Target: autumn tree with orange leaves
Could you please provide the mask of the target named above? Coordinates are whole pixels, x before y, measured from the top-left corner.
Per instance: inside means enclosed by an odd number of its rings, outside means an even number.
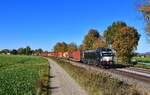
[[[108,45],[104,39],[100,37],[101,38],[96,39],[94,43],[93,44],[93,49],[102,48],[108,47]]]
[[[110,46],[110,48],[113,42],[114,37],[116,34],[116,33],[120,31],[120,29],[127,26],[126,23],[125,23],[121,21],[116,21],[118,22],[113,22],[112,25],[108,26],[108,27],[104,32],[104,37],[106,41]]]
[[[92,50],[97,48],[108,47],[107,43],[106,42],[103,38],[99,33],[98,31],[94,29],[90,29],[88,33],[84,38],[83,43],[80,48],[82,48],[82,50]]]
[[[115,22],[106,29],[104,33],[104,37],[109,45],[113,47],[112,48],[116,51],[117,63],[130,63],[130,61],[133,55],[134,51],[135,51],[138,44],[138,42],[140,38],[140,36],[135,28],[127,26],[128,25],[124,22],[118,21],[120,22]]]
[[[66,52],[67,50],[67,44],[64,42],[60,42],[56,43],[56,44],[53,49],[54,49],[54,52]]]
[[[74,43],[70,43],[68,44],[64,42],[59,42],[55,44],[53,48],[54,52],[68,52],[77,51],[78,50],[78,46]]]
[[[115,33],[117,34],[115,35],[113,40],[115,41],[112,43],[112,47],[116,50],[117,54],[118,55],[116,55],[118,59],[118,63],[130,63],[131,59],[133,56],[133,51],[135,51],[137,47],[139,39],[140,39],[140,36],[135,28],[127,26],[122,28],[121,28],[119,32]]]
[[[149,37],[150,38],[150,0],[143,0],[143,1],[141,5],[140,8],[139,8],[140,12],[142,12],[143,13],[143,16],[146,22],[146,32]],[[150,39],[149,40],[150,40]]]
[[[74,43],[71,43],[67,45],[67,51],[70,52],[77,51],[78,50],[78,46]]]

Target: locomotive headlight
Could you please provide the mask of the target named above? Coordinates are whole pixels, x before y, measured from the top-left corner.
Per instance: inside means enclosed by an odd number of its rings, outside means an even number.
[[[103,56],[102,61],[112,61],[112,57],[104,57]]]

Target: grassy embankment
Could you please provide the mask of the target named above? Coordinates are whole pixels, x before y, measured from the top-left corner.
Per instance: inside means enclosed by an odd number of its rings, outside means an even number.
[[[15,55],[17,56],[11,55],[0,55],[0,95],[42,95],[47,95],[48,91],[47,89],[48,85],[48,61],[45,59],[39,57],[27,56],[23,56]]]
[[[141,94],[132,86],[124,83],[123,82],[116,79],[110,78],[112,77],[106,74],[107,73],[102,73],[91,71],[85,69],[80,67],[74,66],[68,63],[61,60],[60,60],[53,58],[52,59],[56,61],[57,61],[57,63],[61,66],[76,80],[89,94],[90,95],[143,95]],[[144,95],[149,95],[145,93]]]
[[[146,69],[150,69],[150,58],[149,57],[145,58],[139,57],[134,57],[133,59],[137,61],[138,62],[144,62],[146,64],[138,64],[134,65],[134,67],[145,68]],[[148,64],[149,64],[149,65],[148,66]]]

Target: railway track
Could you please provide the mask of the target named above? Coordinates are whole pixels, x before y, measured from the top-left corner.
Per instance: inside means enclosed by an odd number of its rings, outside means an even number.
[[[129,68],[113,69],[102,69],[98,67],[90,65],[84,64],[79,62],[69,61],[72,65],[78,66],[84,68],[88,70],[91,70],[101,72],[106,73],[112,76],[112,78],[115,78],[120,80],[128,84],[134,85],[140,90],[143,92],[143,91],[145,92],[149,92],[150,94],[150,70],[143,69],[139,68],[129,67]]]
[[[146,73],[144,73],[137,71],[133,70],[129,70],[129,68],[125,68],[127,69],[111,69],[110,71],[116,74],[118,74],[130,77],[134,79],[139,80],[146,83],[150,83],[150,74]]]
[[[125,68],[128,70],[135,71],[143,73],[150,74],[150,70],[148,69],[137,68],[133,67]]]

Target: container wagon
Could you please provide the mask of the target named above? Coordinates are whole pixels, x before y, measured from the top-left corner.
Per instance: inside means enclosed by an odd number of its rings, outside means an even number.
[[[52,56],[59,58],[64,58],[69,59],[74,61],[78,61],[88,64],[90,64],[98,66],[113,66],[114,62],[114,54],[112,49],[108,48],[98,48],[94,50],[91,50],[80,51],[66,52],[56,52],[49,54]]]
[[[75,52],[70,52],[69,55],[69,59],[73,60],[74,61],[81,61],[81,51],[73,51]]]

